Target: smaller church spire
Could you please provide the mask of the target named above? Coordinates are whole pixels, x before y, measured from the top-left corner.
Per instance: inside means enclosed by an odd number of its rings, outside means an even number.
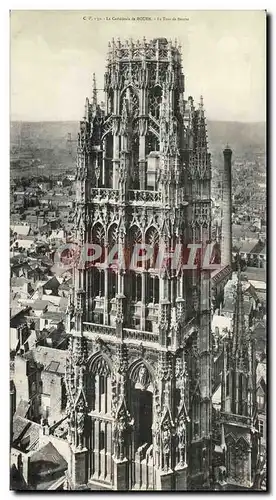
[[[201,94],[199,104],[199,113],[200,117],[203,117],[204,115],[204,110],[203,97]]]
[[[85,121],[89,121],[89,100],[87,96],[85,100],[84,113],[83,118]]]
[[[96,108],[97,104],[97,95],[96,78],[95,73],[93,73],[93,77],[92,92],[92,103],[93,111]]]

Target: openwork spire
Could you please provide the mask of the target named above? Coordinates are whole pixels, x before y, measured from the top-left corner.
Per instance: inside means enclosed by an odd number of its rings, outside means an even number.
[[[204,108],[203,101],[203,97],[201,94],[200,98],[199,107],[199,115],[200,117],[204,117]]]

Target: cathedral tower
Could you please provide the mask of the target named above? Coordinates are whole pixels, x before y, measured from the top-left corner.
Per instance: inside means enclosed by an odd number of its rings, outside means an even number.
[[[68,433],[71,455],[68,471],[68,489],[167,490],[208,489],[210,484],[211,458],[211,362],[210,321],[210,276],[201,272],[200,265],[188,271],[181,265],[174,266],[177,246],[193,243],[203,246],[210,240],[211,210],[210,188],[211,170],[202,97],[197,109],[192,98],[184,99],[184,76],[182,70],[180,46],[163,38],[148,41],[113,41],[109,45],[104,83],[105,99],[104,107],[97,102],[96,82],[93,76],[92,99],[87,99],[78,139],[76,185],[76,238],[81,247],[97,244],[103,251],[96,261],[76,266],[74,272],[74,292],[68,314],[68,327],[71,337],[66,376],[68,403]],[[107,257],[115,246],[112,263]],[[142,249],[143,245],[148,245],[146,259]],[[163,253],[160,266],[160,248]]]

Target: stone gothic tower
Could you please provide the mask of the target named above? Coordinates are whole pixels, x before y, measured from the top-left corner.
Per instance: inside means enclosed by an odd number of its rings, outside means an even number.
[[[220,478],[225,488],[230,489],[242,488],[248,489],[253,487],[257,468],[259,447],[259,437],[257,415],[256,392],[256,355],[254,347],[254,342],[251,338],[251,333],[246,329],[244,317],[243,294],[239,269],[235,300],[235,307],[233,321],[233,333],[225,338],[223,349],[223,363],[221,397],[221,413],[220,417],[222,433],[222,446],[224,457],[224,475]]]
[[[95,76],[93,80],[92,99],[87,99],[78,139],[76,185],[76,238],[79,245],[97,244],[104,250],[95,263],[77,266],[74,271],[74,292],[68,314],[68,331],[71,337],[66,379],[68,400],[68,436],[71,453],[68,469],[68,489],[166,490],[209,489],[211,479],[211,391],[210,276],[196,269],[187,271],[180,265],[173,265],[176,245],[203,244],[210,240],[211,212],[210,188],[211,170],[202,97],[197,110],[191,97],[184,99],[184,76],[182,71],[180,47],[163,38],[148,41],[113,41],[109,45],[104,83],[105,103],[98,105]],[[150,257],[129,266],[130,258],[145,243],[152,249]],[[105,257],[116,244],[115,261],[126,262],[125,266],[110,265]],[[157,265],[158,249],[164,249],[164,259]]]

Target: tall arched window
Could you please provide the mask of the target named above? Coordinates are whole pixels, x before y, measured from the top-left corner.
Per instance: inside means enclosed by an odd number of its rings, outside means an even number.
[[[92,361],[88,374],[87,381],[87,391],[89,403],[88,403],[91,410],[96,412],[105,414],[111,412],[111,373],[109,365],[106,359],[100,354]]]
[[[112,454],[112,424],[110,420],[111,410],[111,399],[112,395],[111,380],[111,361],[99,351],[91,360],[87,374],[87,388],[86,392],[89,409],[91,413],[91,453],[89,459],[89,467],[91,476],[95,479],[103,479],[108,482],[111,481],[111,461],[107,459]]]
[[[159,247],[159,235],[157,230],[155,227],[151,227],[147,230],[145,240],[146,240],[146,244],[151,246],[150,247],[153,249],[153,253],[149,260],[146,263],[146,267],[149,268],[154,268],[155,263],[158,255]]]
[[[130,402],[131,413],[134,419],[134,431],[133,440],[134,450],[137,450],[139,447],[144,446],[148,449],[152,442],[153,405],[153,387],[151,382],[151,378],[149,370],[145,363],[141,360],[132,366],[129,371],[128,398]]]

